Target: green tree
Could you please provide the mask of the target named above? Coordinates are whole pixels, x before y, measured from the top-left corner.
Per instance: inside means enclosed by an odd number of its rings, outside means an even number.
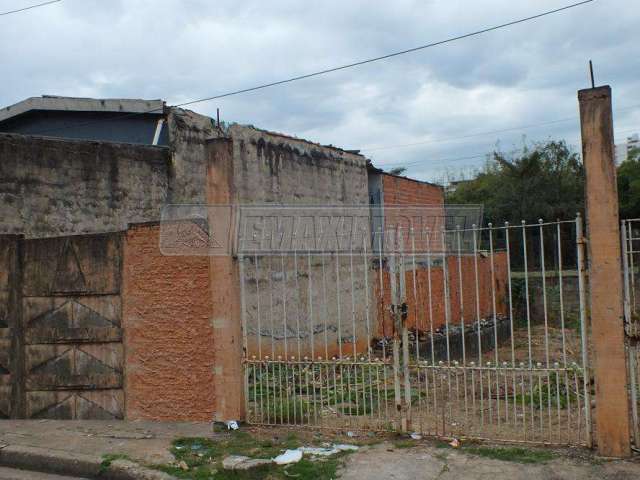
[[[640,148],[633,148],[629,153],[627,159],[619,165],[617,172],[619,202],[620,218],[636,218],[640,217]]]
[[[583,199],[584,177],[583,168],[578,154],[569,147],[565,141],[549,141],[534,144],[516,155],[510,155],[497,151],[492,154],[483,171],[474,179],[463,183],[451,194],[446,198],[448,202],[454,204],[479,203],[484,205],[485,220],[498,225],[505,221],[516,222],[520,221],[535,222],[540,218],[549,220],[574,218],[577,212],[582,211],[584,203]]]

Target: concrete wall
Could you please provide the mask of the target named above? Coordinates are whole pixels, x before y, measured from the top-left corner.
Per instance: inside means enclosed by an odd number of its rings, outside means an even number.
[[[352,154],[336,148],[324,146],[286,136],[249,127],[235,125],[228,128],[234,147],[234,174],[238,203],[275,203],[305,205],[368,205],[368,196],[366,160],[363,156]]]
[[[161,208],[167,197],[168,181],[168,151],[163,148],[110,143],[59,140],[0,134],[0,234],[22,233],[27,237],[47,237],[86,233],[98,233],[124,230],[129,222],[140,222],[158,218]]]
[[[125,332],[126,398],[126,418],[134,419],[211,421],[214,408],[214,366],[213,348],[215,340],[211,316],[212,309],[208,257],[164,256],[159,251],[159,225],[137,225],[130,228],[125,234],[124,249],[122,312]]]
[[[359,351],[365,350],[368,343],[365,332],[366,296],[361,261],[353,267],[354,285],[350,282],[351,268],[348,257],[326,257],[324,272],[321,257],[315,255],[311,260],[311,269],[304,252],[300,252],[296,265],[292,254],[285,258],[266,256],[258,258],[258,269],[253,258],[248,259],[244,270],[245,316],[247,324],[249,355],[312,355],[338,355],[342,341],[344,354],[352,352],[354,340]],[[231,126],[228,131],[233,141],[234,157],[234,190],[238,203],[300,205],[369,205],[366,162],[364,157],[333,148],[249,127]],[[309,297],[309,281],[312,292]],[[339,335],[337,323],[341,323]]]

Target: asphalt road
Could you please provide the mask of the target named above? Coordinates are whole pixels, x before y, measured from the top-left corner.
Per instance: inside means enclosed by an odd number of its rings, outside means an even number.
[[[15,469],[4,467],[0,467],[0,480],[82,480],[82,477],[77,477],[63,476]]]

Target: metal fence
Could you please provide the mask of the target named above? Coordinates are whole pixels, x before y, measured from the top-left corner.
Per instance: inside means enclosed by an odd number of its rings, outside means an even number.
[[[249,422],[262,425],[302,425],[327,429],[407,431],[442,437],[462,437],[555,444],[591,444],[591,388],[588,359],[585,259],[581,217],[573,220],[438,231],[404,229],[377,232],[347,252],[296,250],[274,254],[260,253],[240,256],[247,412]]]
[[[638,311],[640,299],[637,290],[639,272],[640,252],[640,219],[629,219],[621,221],[621,233],[623,261],[624,291],[624,306],[625,328],[627,343],[627,348],[629,391],[632,421],[631,425],[633,438],[636,448],[640,448],[640,420],[638,412],[640,408],[640,323],[638,319]]]

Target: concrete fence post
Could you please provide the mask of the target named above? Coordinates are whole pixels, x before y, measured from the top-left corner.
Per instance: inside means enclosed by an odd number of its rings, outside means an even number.
[[[623,293],[618,205],[614,151],[611,98],[610,86],[579,90],[578,95],[580,111],[583,159],[585,171],[585,186],[591,325],[592,341],[594,353],[594,369],[596,393],[595,423],[598,453],[605,456],[625,457],[630,455],[630,428],[623,316]]]
[[[214,420],[220,421],[245,419],[243,360],[241,313],[240,279],[238,262],[229,247],[226,255],[213,255],[209,257],[209,270],[212,300],[212,323],[214,330],[214,377],[215,381]],[[227,245],[233,245],[235,220],[231,206],[235,199],[233,175],[233,144],[231,139],[219,138],[207,142],[207,205],[229,206],[229,208],[209,208],[210,239],[216,237],[220,241],[224,235]]]

